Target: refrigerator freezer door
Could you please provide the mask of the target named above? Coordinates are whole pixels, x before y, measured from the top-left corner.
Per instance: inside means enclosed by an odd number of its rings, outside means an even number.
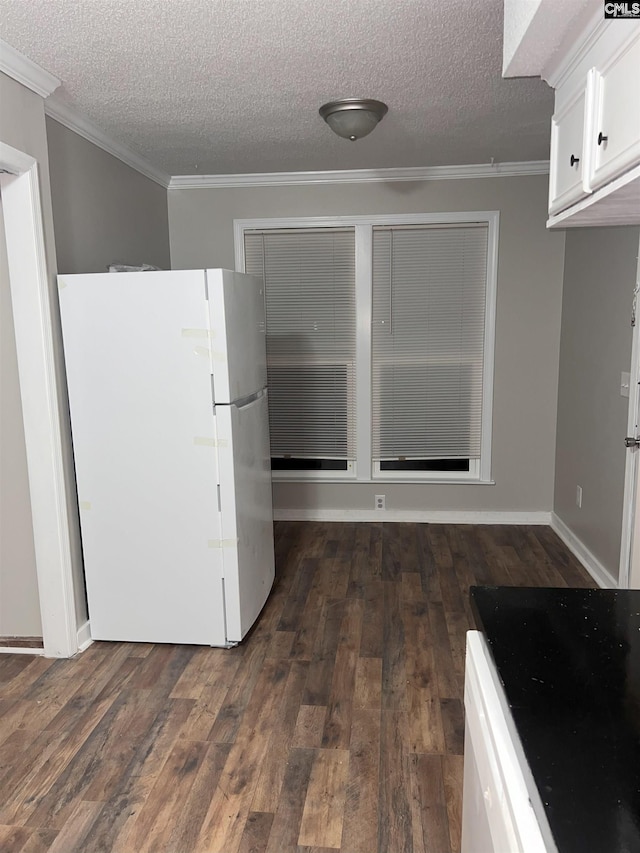
[[[226,641],[214,422],[212,405],[204,271],[61,276],[59,287],[91,631],[95,639],[224,645]]]
[[[214,379],[215,404],[227,404],[247,397],[266,386],[265,311],[262,281],[256,277],[225,270],[206,270],[208,292],[211,335],[211,366]]]
[[[267,598],[275,577],[267,394],[263,390],[245,405],[216,406],[221,486],[222,529],[227,629],[227,637],[230,642],[239,642],[254,623]]]

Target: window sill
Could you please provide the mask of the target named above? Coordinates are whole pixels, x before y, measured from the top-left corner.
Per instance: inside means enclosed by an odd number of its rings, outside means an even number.
[[[388,483],[408,485],[412,484],[431,485],[435,484],[446,485],[495,485],[495,480],[482,480],[473,477],[465,478],[444,478],[440,477],[422,478],[396,478],[386,477],[373,479],[369,483],[377,485],[381,485]]]
[[[377,486],[386,484],[417,485],[479,485],[483,486],[495,485],[495,480],[480,480],[476,478],[469,478],[465,479],[459,478],[454,479],[432,478],[391,478],[364,480],[358,480],[354,477],[323,477],[285,476],[272,477],[272,483],[295,483],[318,484],[341,484]]]

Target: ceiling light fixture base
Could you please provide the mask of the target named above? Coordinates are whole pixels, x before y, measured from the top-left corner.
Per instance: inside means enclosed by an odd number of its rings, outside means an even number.
[[[319,110],[319,114],[336,134],[353,142],[367,135],[373,130],[388,111],[387,105],[380,101],[372,99],[346,98],[325,103]]]

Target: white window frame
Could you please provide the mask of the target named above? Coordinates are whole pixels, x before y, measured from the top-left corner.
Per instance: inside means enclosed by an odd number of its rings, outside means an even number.
[[[492,484],[491,467],[493,397],[499,229],[499,211],[465,211],[440,213],[239,219],[234,220],[235,267],[238,272],[245,272],[244,247],[244,233],[250,229],[355,227],[356,343],[356,416],[357,420],[356,449],[357,457],[353,468],[337,476],[335,471],[290,472],[286,471],[272,471],[273,480],[290,481],[356,482],[469,483]],[[371,417],[372,401],[371,381],[372,259],[373,226],[457,224],[461,223],[481,223],[487,225],[488,233],[484,346],[481,446],[479,463],[471,463],[470,472],[433,472],[432,476],[426,476],[424,472],[381,472],[378,465],[372,465]]]

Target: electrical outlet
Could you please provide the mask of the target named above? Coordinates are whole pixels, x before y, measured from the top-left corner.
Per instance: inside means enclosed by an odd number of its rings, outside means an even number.
[[[576,504],[578,508],[582,508],[582,501],[583,491],[581,486],[577,485],[576,490]]]
[[[621,375],[620,391],[620,395],[628,398],[630,395],[630,372],[622,372]]]
[[[385,506],[386,496],[384,495],[375,495],[375,510],[385,510]]]

